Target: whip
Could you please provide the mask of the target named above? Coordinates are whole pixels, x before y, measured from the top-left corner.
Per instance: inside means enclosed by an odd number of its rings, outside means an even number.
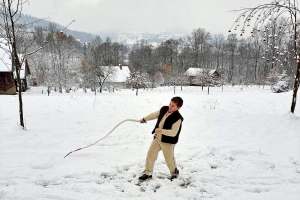
[[[64,158],[71,154],[71,153],[87,148],[94,145],[100,141],[104,139],[115,130],[118,126],[127,121],[139,122],[139,120],[131,119],[128,119],[124,120],[119,123],[106,135],[97,141],[87,146],[80,148],[77,149],[68,153]]]

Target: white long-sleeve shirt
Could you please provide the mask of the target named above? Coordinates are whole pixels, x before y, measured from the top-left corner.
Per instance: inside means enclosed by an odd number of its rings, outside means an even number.
[[[156,134],[156,136],[160,141],[161,139],[161,134],[172,137],[175,137],[179,130],[182,120],[180,119],[175,122],[170,130],[163,129],[163,126],[165,121],[168,116],[172,115],[172,113],[171,113],[167,116],[166,114],[168,113],[165,113],[158,126],[158,128],[160,128],[162,129],[162,133],[160,134]],[[143,118],[147,121],[153,120],[158,118],[160,113],[160,110],[157,111],[150,114]]]

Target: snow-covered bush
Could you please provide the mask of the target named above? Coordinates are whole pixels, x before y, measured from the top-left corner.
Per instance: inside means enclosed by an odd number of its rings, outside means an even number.
[[[286,92],[289,90],[288,82],[286,81],[279,81],[275,84],[277,85],[274,85],[272,89],[273,91],[273,92],[277,93]]]
[[[289,79],[287,75],[285,69],[282,74],[278,76],[279,81],[272,87],[273,92],[277,93],[286,92],[289,90],[289,82],[288,84]]]

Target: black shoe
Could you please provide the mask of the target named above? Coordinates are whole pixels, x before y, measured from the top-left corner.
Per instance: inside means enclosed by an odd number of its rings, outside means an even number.
[[[142,181],[147,180],[152,178],[152,175],[143,174],[143,175],[139,177],[139,181],[140,180]]]
[[[173,175],[169,178],[172,182],[174,178],[175,180],[177,177],[177,175]]]
[[[179,171],[176,167],[175,170],[174,175],[173,173],[169,179],[172,181],[172,180],[177,178],[179,174]]]

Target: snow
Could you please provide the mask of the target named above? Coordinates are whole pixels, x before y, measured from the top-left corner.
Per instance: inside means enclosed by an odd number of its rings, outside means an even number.
[[[2,49],[4,48],[0,48],[0,72],[11,72],[12,70],[12,64],[11,64],[12,62],[8,53],[7,52],[9,51]],[[0,45],[3,39],[1,37],[0,40]]]
[[[184,74],[188,76],[196,76],[203,72],[203,68],[189,68]],[[208,72],[212,75],[216,70],[214,69],[215,70],[211,70]]]
[[[114,74],[112,75],[111,73],[108,77],[108,82],[115,82],[119,83],[122,82],[126,82],[127,79],[130,75],[130,71],[128,66],[122,66],[122,69],[120,69],[120,66],[111,66],[112,70],[113,68]],[[103,68],[105,72],[109,71],[110,66],[101,66],[101,68]]]
[[[116,73],[114,77],[115,78],[111,78],[113,79],[109,81],[116,82],[126,82],[127,78],[130,76],[130,71],[128,66],[122,66],[122,68],[121,70],[119,66],[116,66],[115,69],[116,69]]]
[[[8,53],[10,51],[0,48],[0,72],[12,72],[12,61]],[[23,62],[21,67],[20,74],[20,78],[22,79],[26,78],[25,75],[25,62]],[[14,74],[16,78],[16,73],[14,70]],[[1,37],[0,40],[1,42]],[[21,56],[23,55],[18,55]]]
[[[138,176],[142,173],[148,148],[153,138],[151,132],[155,124],[154,120],[144,124],[128,121],[121,124],[107,137],[91,147],[75,152],[64,158],[66,154],[78,148],[89,145],[103,137],[124,119],[139,119],[169,103],[174,94],[173,87],[161,87],[153,89],[140,90],[138,97],[133,90],[123,90],[112,93],[105,92],[96,96],[90,91],[85,94],[82,90],[62,94],[54,92],[47,96],[45,88],[32,88],[23,94],[24,116],[27,130],[21,129],[18,125],[18,96],[0,95],[0,125],[1,129],[0,152],[0,200],[27,200],[37,199],[41,200],[118,199],[178,199],[257,200],[298,200],[300,196],[300,129],[299,104],[296,108],[295,115],[289,112],[293,92],[273,93],[269,87],[247,86],[249,87],[228,86],[222,91],[221,87],[211,87],[209,95],[199,87],[183,87],[183,91],[176,87],[176,96],[182,96],[184,103],[180,111],[184,118],[180,139],[175,148],[175,156],[180,173],[179,178],[172,181],[161,178],[170,175],[161,152],[155,164],[153,179],[136,186]]]

